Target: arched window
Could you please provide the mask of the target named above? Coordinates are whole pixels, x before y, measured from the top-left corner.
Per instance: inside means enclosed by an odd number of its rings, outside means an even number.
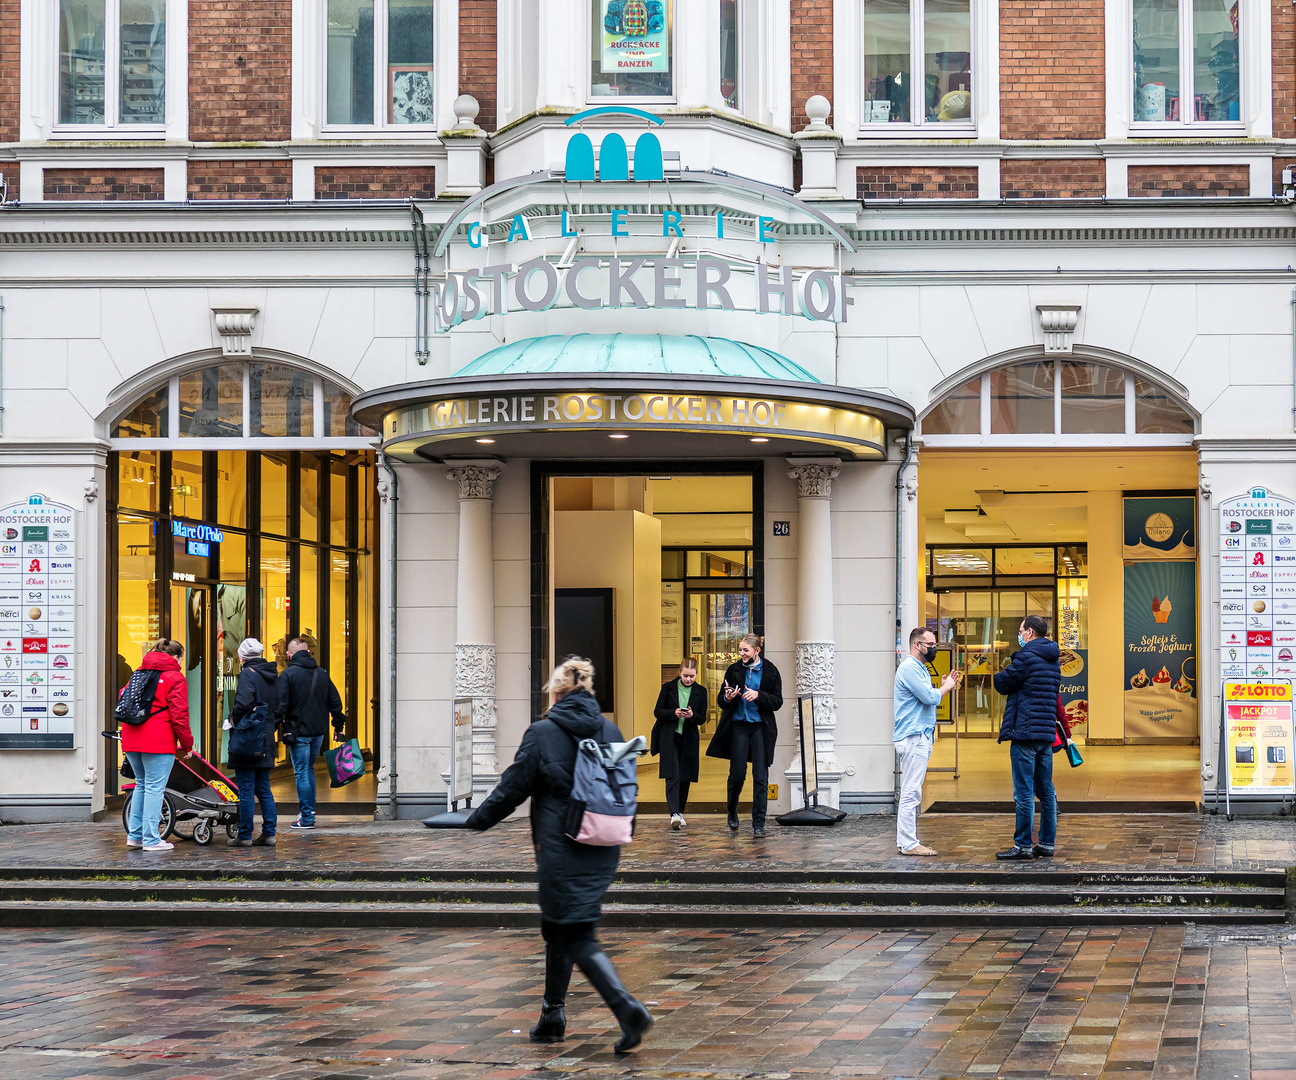
[[[147,394],[111,425],[111,439],[287,439],[334,440],[342,438],[370,438],[376,433],[348,417],[352,398],[345,390],[319,375],[283,364],[257,360],[246,363],[223,361],[173,377]]]
[[[1009,365],[986,372],[952,390],[920,419],[923,437],[975,437],[1019,442],[1032,437],[1093,442],[1113,441],[1188,442],[1195,433],[1195,418],[1175,394],[1142,375],[1111,364],[1082,358],[1066,359],[1043,359]]]

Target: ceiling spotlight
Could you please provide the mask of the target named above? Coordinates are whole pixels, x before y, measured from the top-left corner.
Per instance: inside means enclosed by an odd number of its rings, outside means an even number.
[[[487,437],[477,438],[475,441],[479,444],[493,444],[495,441],[495,439]]]
[[[766,443],[770,441],[767,437],[751,437],[750,441],[753,443]]]
[[[625,439],[629,437],[626,433],[610,433],[608,438],[615,439]]]

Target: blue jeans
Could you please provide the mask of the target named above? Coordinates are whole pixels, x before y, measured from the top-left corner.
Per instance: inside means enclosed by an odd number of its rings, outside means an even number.
[[[260,804],[263,833],[267,836],[275,836],[277,821],[277,812],[270,785],[270,768],[245,768],[235,767],[235,775],[239,798],[238,804],[239,818],[238,840],[252,840],[254,829],[254,797]]]
[[[324,740],[324,736],[308,737],[298,736],[297,741],[288,747],[289,756],[294,771],[299,805],[299,819],[304,824],[312,824],[315,819],[316,782],[313,764],[319,754]]]
[[[1032,839],[1035,796],[1039,796],[1041,811],[1039,846],[1051,849],[1055,846],[1057,823],[1057,803],[1052,781],[1052,741],[1011,741],[1010,752],[1014,799],[1016,812],[1014,841],[1017,847],[1028,850],[1034,845]]]
[[[175,759],[175,754],[149,753],[126,750],[125,755],[136,778],[136,785],[131,798],[128,814],[128,840],[141,842],[146,847],[162,843],[159,833],[159,824],[164,793]]]

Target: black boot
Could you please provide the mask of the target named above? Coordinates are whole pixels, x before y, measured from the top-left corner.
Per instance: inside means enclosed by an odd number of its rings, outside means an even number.
[[[731,788],[728,793],[727,804],[727,822],[729,830],[736,831],[740,825],[738,814],[738,805],[741,789],[735,793]]]
[[[629,994],[623,987],[609,958],[598,948],[597,944],[593,944],[576,957],[576,962],[587,979],[599,993],[616,1017],[621,1027],[622,1037],[614,1046],[614,1052],[625,1053],[637,1047],[654,1022],[644,1005]]]
[[[570,980],[572,961],[561,946],[553,943],[546,943],[545,952],[546,967],[545,978],[545,987],[540,1020],[529,1032],[530,1040],[537,1043],[551,1043],[564,1040],[565,1034],[565,998]]]

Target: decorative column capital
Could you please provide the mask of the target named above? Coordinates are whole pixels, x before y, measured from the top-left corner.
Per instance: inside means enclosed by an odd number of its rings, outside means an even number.
[[[214,322],[223,356],[227,358],[246,358],[252,356],[251,343],[252,332],[259,309],[255,307],[212,307],[212,311]]]
[[[791,459],[791,466],[788,471],[788,476],[798,482],[798,497],[829,498],[831,494],[831,483],[840,473],[841,462],[836,459],[818,459],[803,461]]]
[[[467,464],[447,470],[447,478],[457,482],[459,486],[459,499],[464,500],[473,499],[490,500],[493,496],[493,483],[501,475],[502,469],[498,464]]]

